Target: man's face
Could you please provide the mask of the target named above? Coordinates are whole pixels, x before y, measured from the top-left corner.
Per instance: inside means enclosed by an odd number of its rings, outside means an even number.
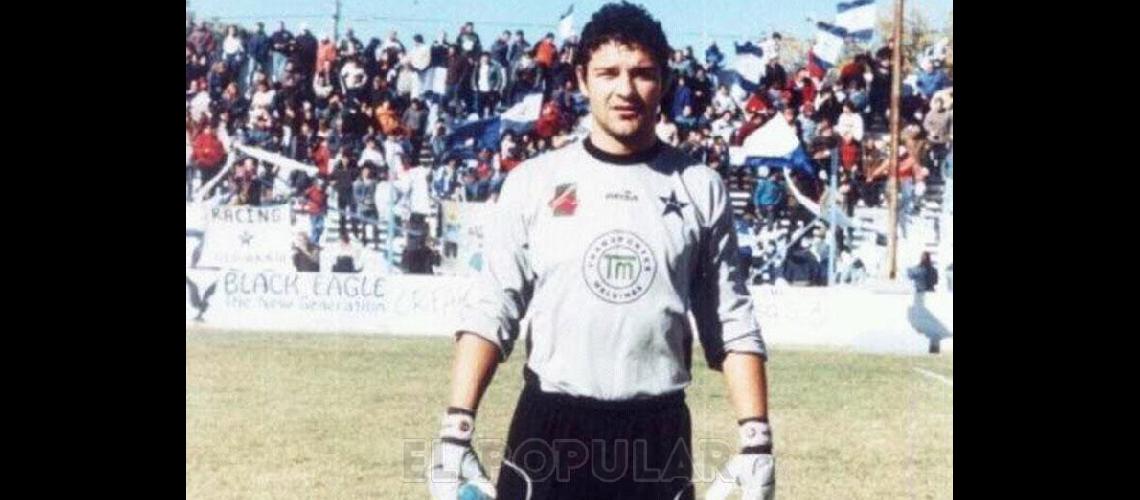
[[[589,100],[591,113],[600,131],[622,142],[636,138],[644,134],[653,134],[654,116],[660,102],[662,91],[662,71],[647,51],[640,47],[610,42],[599,46],[592,54],[584,71],[578,70],[579,85]]]

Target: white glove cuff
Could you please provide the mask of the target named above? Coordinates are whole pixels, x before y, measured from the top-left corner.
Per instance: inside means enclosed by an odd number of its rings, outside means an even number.
[[[739,424],[739,431],[741,447],[746,450],[766,448],[770,449],[772,443],[770,426],[767,421],[759,418],[742,419]]]
[[[457,444],[465,444],[470,443],[474,430],[474,413],[467,410],[456,408],[449,408],[443,417],[441,424],[440,437],[446,442],[453,442]]]

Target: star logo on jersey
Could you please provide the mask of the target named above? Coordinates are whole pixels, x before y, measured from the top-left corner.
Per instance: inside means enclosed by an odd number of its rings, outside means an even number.
[[[661,201],[666,205],[662,216],[666,216],[672,213],[676,213],[679,218],[684,218],[680,210],[689,204],[677,201],[675,189],[668,198],[664,197],[659,197]]]
[[[556,186],[554,196],[548,204],[553,209],[553,215],[557,217],[568,216],[573,216],[578,204],[576,196],[576,184],[570,183]]]
[[[243,246],[249,246],[253,238],[253,235],[247,231],[243,231],[239,236],[240,241]]]

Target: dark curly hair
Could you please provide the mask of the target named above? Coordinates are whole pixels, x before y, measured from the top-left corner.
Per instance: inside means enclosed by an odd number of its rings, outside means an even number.
[[[584,27],[580,38],[579,49],[575,54],[573,64],[575,68],[585,69],[594,51],[605,43],[612,42],[629,45],[637,45],[648,51],[660,69],[663,78],[667,73],[669,58],[672,52],[660,23],[652,17],[644,7],[624,1],[617,3],[609,3],[594,13],[589,22]]]

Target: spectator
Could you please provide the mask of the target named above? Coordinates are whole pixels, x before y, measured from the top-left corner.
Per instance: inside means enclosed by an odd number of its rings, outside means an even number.
[[[272,77],[274,82],[280,82],[284,77],[284,70],[285,64],[291,56],[294,50],[293,34],[286,30],[284,22],[280,22],[278,30],[270,37],[271,49],[272,71]]]
[[[432,175],[432,195],[438,200],[449,200],[456,196],[457,190],[461,187],[457,179],[459,158],[452,157],[443,165],[438,168]]]
[[[515,66],[521,57],[530,52],[530,44],[525,39],[525,35],[523,30],[517,30],[509,46],[508,53],[509,66]]]
[[[360,259],[360,251],[352,243],[347,232],[343,227],[341,227],[338,244],[335,250],[335,261],[331,272],[338,273],[355,273],[360,271],[357,266]]]
[[[339,56],[347,59],[354,58],[360,55],[364,54],[363,50],[363,45],[360,40],[356,37],[352,28],[347,28],[345,36],[341,41],[337,51]]]
[[[388,167],[391,180],[396,181],[401,180],[407,167],[406,161],[407,153],[399,138],[395,135],[387,135],[384,142],[383,147],[385,154],[385,159]]]
[[[798,126],[803,144],[811,144],[815,137],[818,129],[818,124],[815,119],[814,107],[810,104],[804,104],[801,110],[799,117],[797,118]]]
[[[830,85],[823,85],[814,107],[817,111],[816,116],[819,120],[826,120],[833,125],[837,123],[840,115],[843,111],[843,107]]]
[[[337,61],[337,50],[329,35],[323,34],[321,38],[317,51],[316,68],[316,72],[327,72],[332,71],[333,66]]]
[[[734,99],[730,96],[729,91],[727,86],[722,84],[718,86],[717,92],[712,101],[712,105],[715,111],[719,114],[725,112],[730,112],[733,116],[739,111],[739,107]]]
[[[359,173],[355,159],[348,148],[344,148],[338,157],[331,176],[331,185],[337,196],[337,206],[339,214],[339,227],[343,230],[346,226],[346,221],[351,221],[352,233],[359,236],[359,225],[355,216],[359,210],[354,195],[354,184]]]
[[[225,63],[226,73],[231,81],[237,82],[241,85],[245,87],[247,79],[241,78],[246,61],[246,50],[242,38],[239,34],[237,26],[229,26],[227,29],[227,35],[223,42],[223,54]]]
[[[917,80],[917,87],[920,94],[925,100],[929,100],[940,90],[950,85],[949,79],[942,69],[934,67],[931,61],[924,59],[920,64],[920,69]]]
[[[456,41],[459,48],[460,54],[466,58],[469,58],[482,52],[482,48],[478,34],[475,31],[472,22],[467,22],[461,29]]]
[[[676,88],[671,105],[671,118],[676,121],[679,117],[683,116],[685,107],[692,107],[694,102],[694,98],[692,90],[688,85],[686,77],[682,76],[678,76],[676,82]]]
[[[849,101],[843,104],[843,112],[840,116],[836,125],[835,132],[841,136],[851,136],[856,141],[862,141],[864,133],[864,124],[862,116],[856,112],[856,106]]]
[[[371,167],[373,172],[377,172],[379,169],[387,166],[387,162],[383,152],[380,149],[376,137],[374,136],[369,138],[365,142],[365,148],[362,153],[360,159],[360,164],[362,168],[366,168]]]
[[[447,59],[448,49],[451,45],[447,42],[447,36],[445,31],[441,31],[436,40],[434,40],[430,50],[431,60],[430,67],[445,68],[447,67]]]
[[[934,171],[941,174],[941,164],[946,155],[947,145],[953,117],[953,110],[946,105],[947,99],[942,93],[933,97],[931,110],[926,114],[923,123],[931,149],[932,162],[934,166]]]
[[[246,88],[253,88],[253,83],[252,76],[258,72],[269,74],[272,72],[272,60],[270,54],[270,41],[268,36],[266,35],[263,22],[256,22],[257,28],[256,32],[251,35],[247,41],[247,45],[250,62],[248,74],[252,77],[245,85]]]
[[[553,33],[547,33],[545,37],[534,47],[534,60],[538,77],[537,82],[541,85],[544,96],[544,100],[549,99],[550,95],[553,90],[552,83],[552,71],[554,67],[557,56],[557,49],[554,44],[554,37]]]
[[[406,136],[408,132],[401,122],[400,117],[395,110],[391,100],[384,100],[375,112],[375,116],[380,132],[387,136]]]
[[[723,111],[717,119],[710,124],[711,134],[717,137],[731,137],[732,132],[736,129],[736,125],[732,119],[733,114],[729,111]]]
[[[787,73],[784,67],[779,63],[779,57],[772,57],[767,62],[765,68],[765,73],[759,82],[762,87],[773,87],[779,90],[783,90],[787,84]]]
[[[471,85],[476,93],[476,109],[480,118],[485,118],[494,114],[500,93],[504,86],[504,71],[498,63],[492,60],[489,53],[484,53],[479,56],[479,63],[472,72],[471,79]]]
[[[307,81],[313,76],[317,61],[318,41],[303,22],[300,27],[301,32],[294,40],[295,48],[292,55],[293,57],[294,67],[302,80]]]
[[[446,108],[450,110],[453,114],[457,111],[461,109],[460,104],[464,94],[463,85],[470,76],[471,67],[467,58],[462,55],[457,47],[453,46],[449,46],[448,50],[447,75],[445,80],[446,88],[443,102]]]
[[[930,292],[934,291],[938,281],[938,274],[937,270],[932,264],[929,252],[923,252],[921,258],[919,265],[907,270],[907,277],[914,282],[916,293]]]
[[[320,179],[316,182],[311,183],[304,193],[305,197],[304,211],[309,214],[310,220],[310,231],[309,240],[312,245],[319,245],[319,239],[323,231],[327,209],[327,196],[325,189],[327,185],[325,179]]]
[[[304,232],[300,232],[297,236],[293,245],[293,254],[292,259],[296,272],[319,272],[320,268],[320,248],[307,237]]]
[[[399,55],[405,52],[405,47],[399,39],[397,31],[393,30],[389,34],[388,38],[381,44],[374,55],[376,61],[385,63],[390,67],[394,66],[399,61]]]
[[[780,208],[785,204],[785,197],[784,188],[774,178],[778,175],[774,172],[770,173],[768,167],[760,167],[757,171],[756,184],[752,200],[762,220],[770,231],[773,228],[776,220],[780,215]]]
[[[496,40],[491,47],[490,52],[492,60],[497,63],[503,68],[508,68],[510,65],[509,52],[511,32],[508,30],[502,33]]]
[[[227,154],[225,148],[216,135],[216,127],[212,124],[208,124],[194,139],[192,147],[191,165],[198,170],[201,181],[203,187],[214,179],[225,164]],[[206,197],[212,196],[215,189],[211,188]]]
[[[331,153],[328,145],[328,141],[318,133],[309,156],[313,163],[318,169],[317,177],[323,180],[327,180],[330,174],[329,165],[331,158]]]
[[[428,112],[424,107],[422,102],[418,99],[412,99],[411,104],[405,111],[402,117],[403,126],[408,132],[411,145],[411,149],[409,153],[410,158],[413,163],[418,163],[424,135],[426,131]]]

